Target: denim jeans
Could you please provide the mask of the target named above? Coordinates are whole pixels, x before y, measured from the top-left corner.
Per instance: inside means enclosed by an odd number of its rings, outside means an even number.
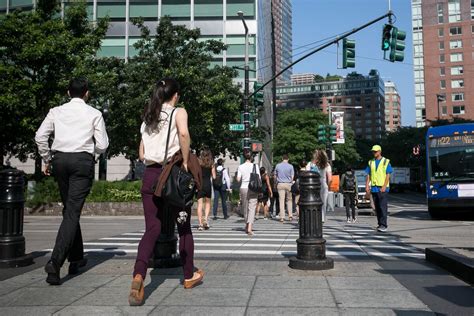
[[[216,217],[218,208],[219,198],[221,199],[222,207],[222,211],[225,218],[229,217],[228,216],[227,211],[227,202],[226,204],[227,198],[227,192],[223,185],[223,187],[219,190],[214,189],[214,194],[213,213],[214,217]]]

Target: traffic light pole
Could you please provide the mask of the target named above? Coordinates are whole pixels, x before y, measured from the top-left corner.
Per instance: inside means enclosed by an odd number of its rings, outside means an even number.
[[[249,58],[249,53],[248,32],[248,28],[243,15],[243,11],[239,11],[238,14],[241,18],[245,29],[245,55],[244,78],[244,95],[243,102],[244,112],[243,116],[244,130],[244,135],[243,150],[250,150],[250,140],[251,136],[250,131],[250,124],[249,101]]]
[[[259,91],[263,89],[283,73],[298,63],[316,53],[334,44],[336,44],[342,39],[346,38],[351,35],[356,33],[388,17],[390,19],[395,14],[390,10],[385,14],[359,27],[355,28],[348,32],[327,43],[320,46],[290,64],[275,75],[271,79],[266,82],[249,96],[248,98],[253,96]]]

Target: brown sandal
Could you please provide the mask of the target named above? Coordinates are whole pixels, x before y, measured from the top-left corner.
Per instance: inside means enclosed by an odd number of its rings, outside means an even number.
[[[134,278],[132,282],[131,291],[129,297],[129,302],[130,306],[140,306],[143,304],[144,298],[144,288],[143,279],[141,275],[137,274]]]
[[[195,273],[199,275],[199,277],[195,279],[184,280],[183,284],[185,289],[190,289],[200,284],[202,281],[205,274],[203,270],[199,269],[198,269]]]

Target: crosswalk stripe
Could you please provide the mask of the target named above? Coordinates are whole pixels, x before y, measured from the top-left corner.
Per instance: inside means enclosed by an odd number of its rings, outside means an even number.
[[[195,250],[195,254],[221,255],[225,254],[232,255],[276,255],[295,256],[296,252],[295,251],[251,250]],[[406,257],[421,258],[426,255],[423,253],[383,253],[376,251],[365,251],[367,252],[359,251],[336,251],[326,250],[326,256],[355,256],[364,257],[368,256],[379,257]],[[97,252],[98,253],[131,254],[137,254],[137,249],[109,249],[94,248],[90,249],[84,249],[84,252],[89,253]],[[52,252],[52,249],[45,249],[44,251]]]
[[[280,259],[289,256],[296,255],[297,245],[296,241],[299,237],[299,229],[296,225],[292,226],[271,221],[255,224],[254,236],[247,236],[243,229],[243,222],[218,222],[212,223],[211,230],[198,231],[193,224],[194,245],[196,257],[203,256],[216,256],[233,258],[238,257],[242,258],[246,256],[271,258],[276,257]],[[385,234],[379,234],[369,225],[360,224],[354,225],[346,225],[342,223],[323,226],[323,233],[326,243],[326,255],[337,257],[351,257],[402,258],[406,257],[419,258],[424,257],[424,251],[407,244],[395,235],[389,233]],[[136,255],[139,242],[144,234],[143,230],[132,232],[126,232],[117,236],[105,237],[84,243],[84,252],[99,253],[107,253],[130,256]]]

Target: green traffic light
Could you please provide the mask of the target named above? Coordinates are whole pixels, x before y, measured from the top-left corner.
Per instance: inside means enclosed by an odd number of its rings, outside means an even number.
[[[355,42],[356,41],[345,38],[343,40],[343,67],[344,69],[349,68],[354,68],[355,66]]]
[[[389,50],[390,46],[390,41],[388,40],[384,40],[383,43],[383,50]]]
[[[393,27],[391,38],[390,49],[391,47],[389,58],[391,62],[395,62],[396,61],[401,62],[404,60],[405,40],[406,36],[406,32],[399,30],[395,27]]]

